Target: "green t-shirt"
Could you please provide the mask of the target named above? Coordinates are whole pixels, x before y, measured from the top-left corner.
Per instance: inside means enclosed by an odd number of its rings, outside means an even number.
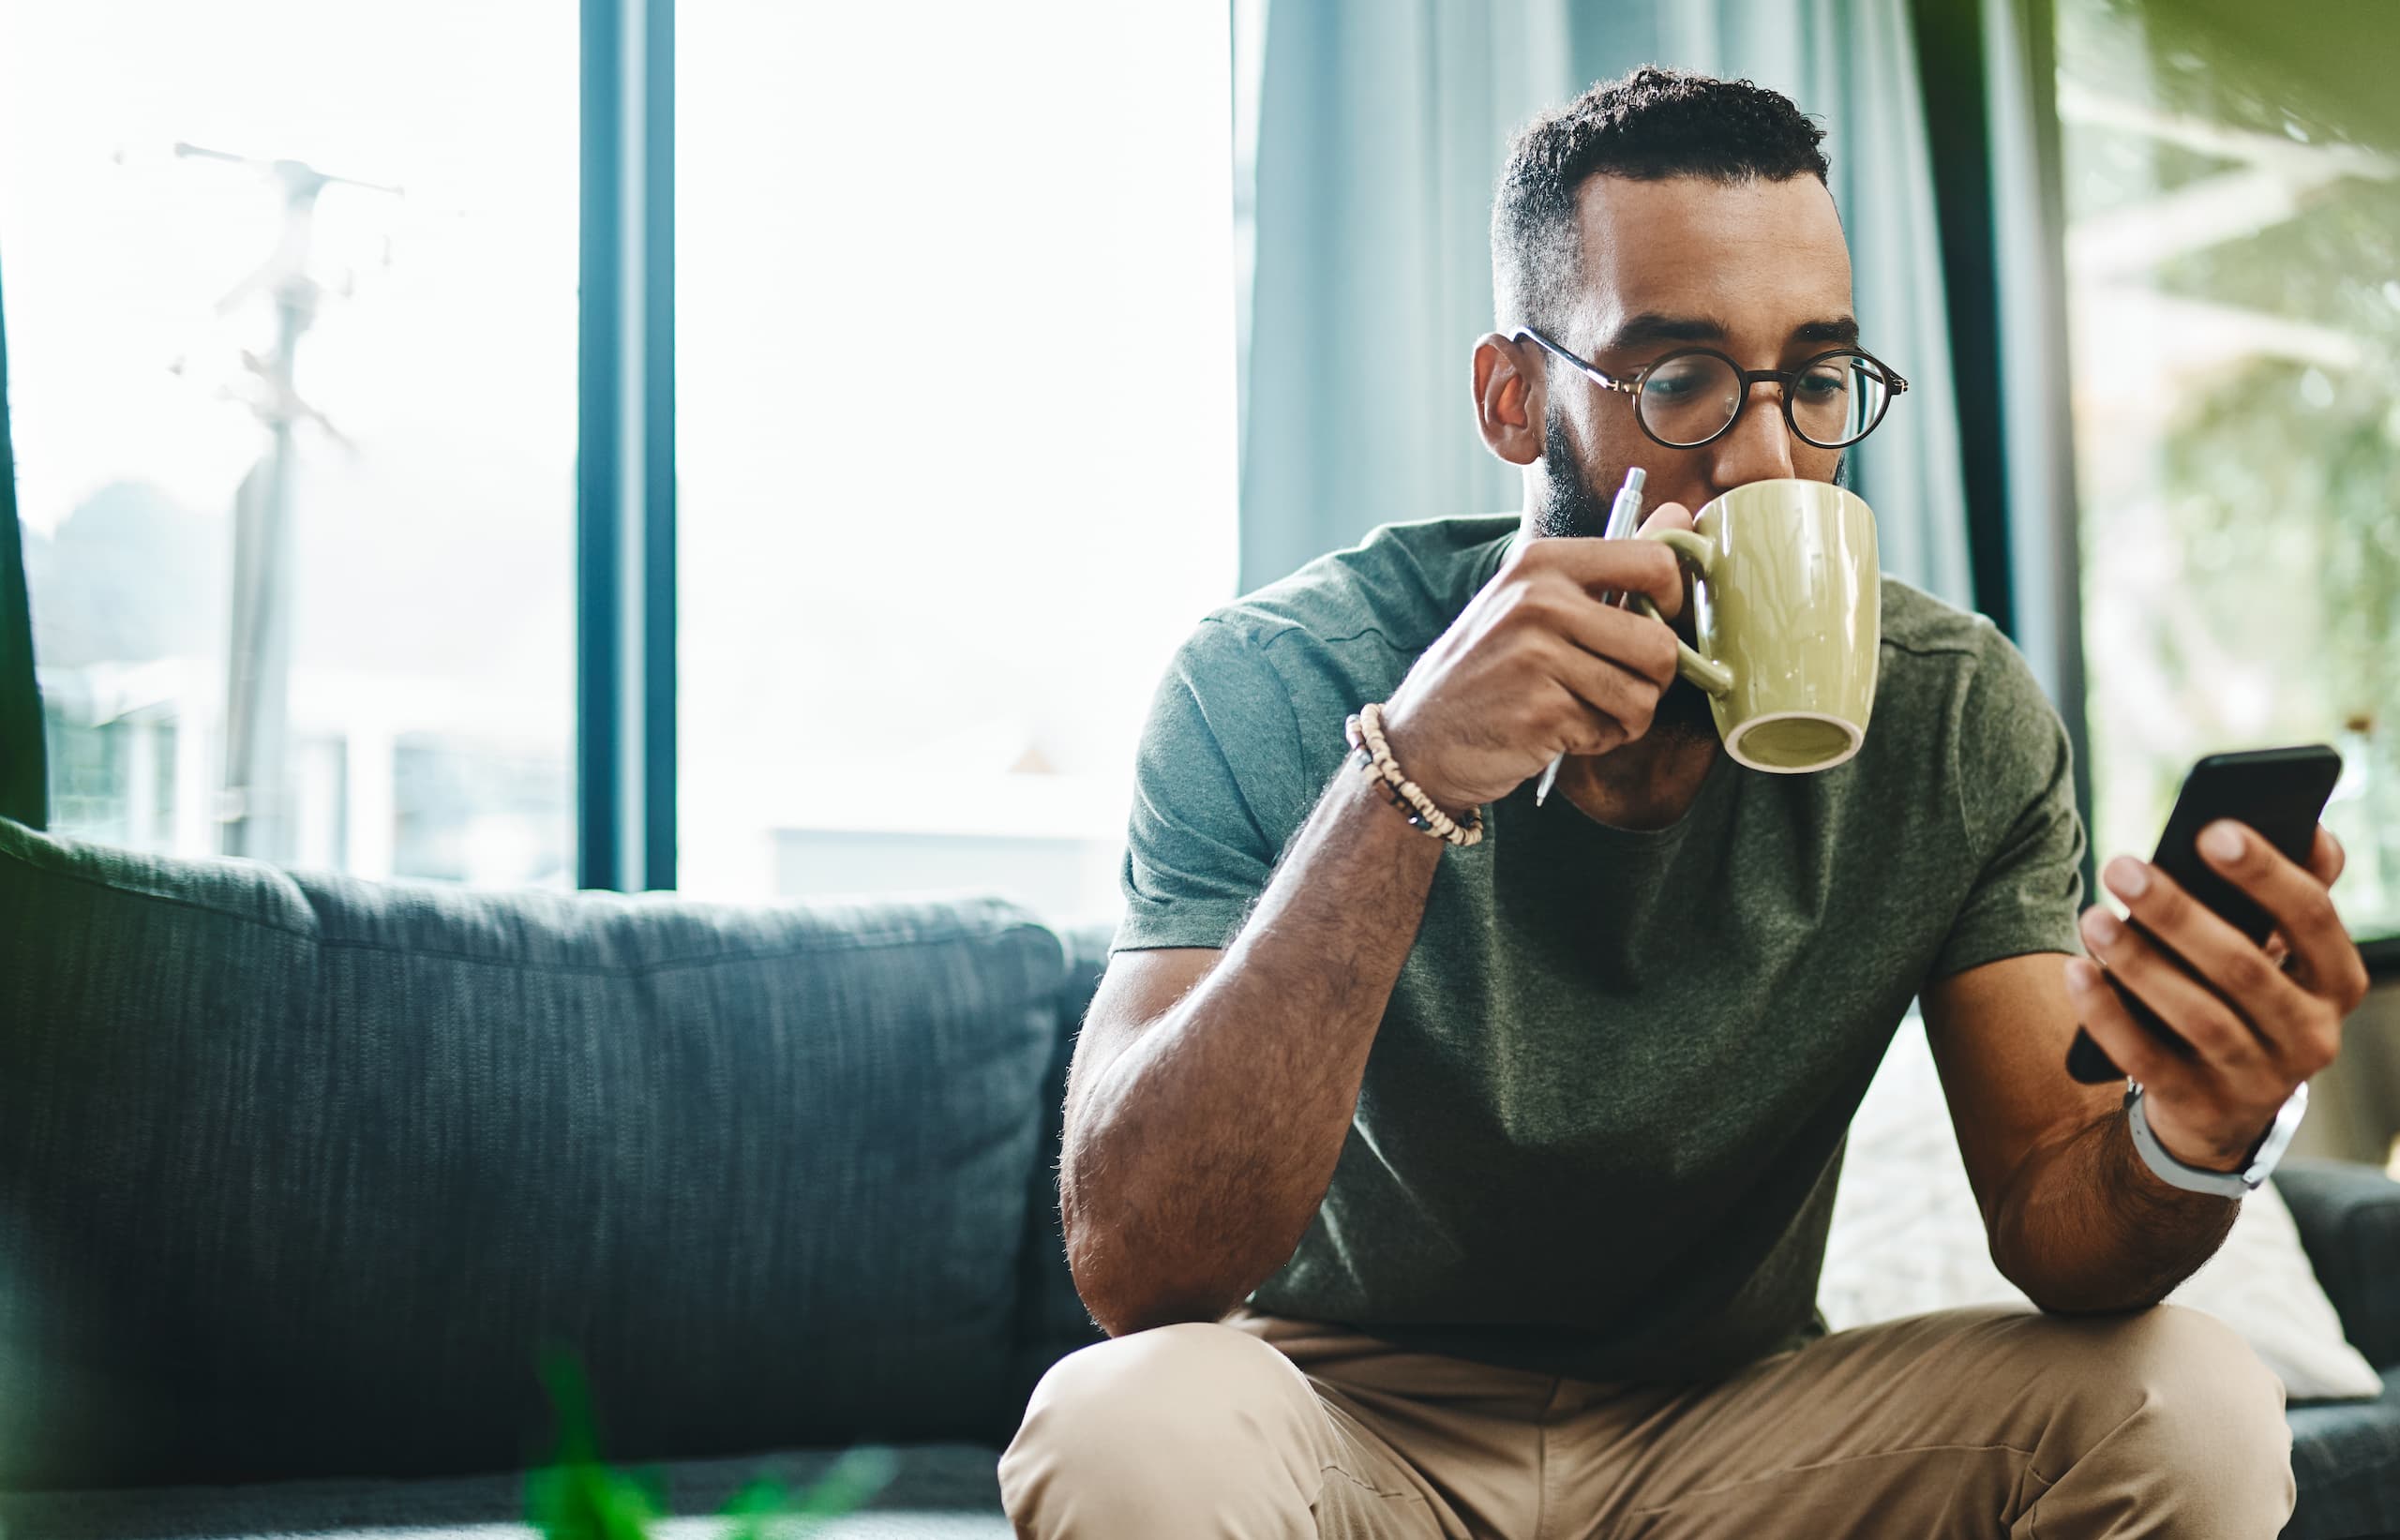
[[[2076,950],[2082,832],[2073,801],[2068,738],[2021,657],[1989,622],[1884,576],[1879,690],[1865,746],[1848,764],[1821,774],[1780,776],[1747,770],[1720,752],[1683,818],[1653,831],[1601,825],[1561,796],[1537,809],[1531,782],[1486,810],[1487,839],[1443,854],[1419,929],[1373,1041],[1351,1129],[1325,1200],[1290,1262],[1251,1296],[1261,1310],[1332,1322],[1432,1352],[1597,1380],[1708,1378],[1821,1333],[1814,1299],[1846,1129],[1909,1003],[1928,980],[2018,953]],[[1224,946],[1346,754],[1342,722],[1364,702],[1383,700],[1501,563],[1517,520],[1489,516],[1392,525],[1207,617],[1178,652],[1157,694],[1140,748],[1116,949]]]

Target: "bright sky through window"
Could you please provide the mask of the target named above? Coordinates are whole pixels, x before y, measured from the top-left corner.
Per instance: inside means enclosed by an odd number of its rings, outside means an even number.
[[[1231,595],[1235,565],[1235,429],[1229,28],[1222,5],[1074,0],[1042,6],[797,7],[768,0],[685,0],[679,9],[682,881],[692,891],[755,894],[939,886],[998,887],[1054,911],[1112,905],[1135,738],[1162,665],[1202,612]]]

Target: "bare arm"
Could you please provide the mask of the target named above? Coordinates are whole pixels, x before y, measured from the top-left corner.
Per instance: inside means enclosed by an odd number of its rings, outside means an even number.
[[[1089,1012],[1071,1076],[1061,1191],[1072,1269],[1082,1296],[1103,1326],[1116,1334],[1178,1320],[1214,1319],[1289,1257],[1328,1187],[1351,1121],[1372,1041],[1420,917],[1442,845],[1407,825],[1359,774],[1339,777],[1296,838],[1258,906],[1229,949],[1122,952],[1114,961]]]
[[[1060,1185],[1070,1262],[1081,1295],[1102,1326],[1118,1334],[1183,1320],[1215,1320],[1288,1260],[1325,1195],[1349,1129],[1374,1035],[1418,927],[1443,845],[1411,827],[1359,771],[1344,769],[1289,843],[1253,911],[1227,949],[1118,953],[1092,1003],[1071,1072]],[[1658,621],[1599,604],[1593,589],[1637,589],[1674,614],[1682,594],[1672,554],[1654,543],[1539,540],[1518,552],[1411,671],[1386,709],[1388,740],[1402,767],[1442,806],[1455,813],[1496,800],[1538,771],[1554,752],[1600,753],[1641,736],[1675,663],[1672,633]]]
[[[2018,1284],[2042,1308],[2064,1314],[2136,1310],[2158,1302],[2205,1263],[2221,1246],[2240,1208],[2236,1201],[2171,1188],[2146,1169],[2136,1151],[2122,1106],[2091,1122],[2068,1139],[2036,1151],[2011,1189],[1995,1246],[2004,1243]]]
[[[2155,1303],[2213,1253],[2235,1218],[2236,1202],[2177,1189],[2156,1178],[2133,1148],[2118,1087],[2082,1087],[2066,1079],[2062,1064],[2078,1021],[2147,1089],[2153,1129],[2175,1158],[2194,1166],[2233,1170],[2292,1088],[2335,1056],[2342,1020],[2364,994],[2365,974],[2325,894],[2343,864],[2338,845],[2320,830],[2308,869],[2292,865],[2245,830],[2239,856],[2211,861],[2277,917],[2279,930],[2264,952],[2152,871],[2146,890],[2128,901],[2157,940],[2085,917],[2085,934],[2096,955],[2197,1049],[2191,1060],[2168,1052],[2137,1024],[2106,987],[2070,988],[2092,964],[2050,954],[2013,958],[1962,973],[1926,991],[1925,1014],[1970,1176],[1986,1219],[1996,1265],[2043,1308],[2070,1312],[2124,1310]],[[2187,975],[2167,962],[2162,947],[2172,946],[2192,967]],[[2108,873],[2122,894],[2123,858]]]
[[[2086,1086],[2068,1079],[2062,1068],[2078,1022],[2058,954],[2030,954],[1970,969],[1928,988],[1922,1004],[1972,1185],[1987,1223],[1993,1259],[2000,1271],[2045,1309],[2069,1313],[2129,1309],[2154,1303],[2214,1252],[2233,1219],[2235,1203],[2167,1186],[2146,1169],[2132,1145],[2122,1109],[2122,1085]]]

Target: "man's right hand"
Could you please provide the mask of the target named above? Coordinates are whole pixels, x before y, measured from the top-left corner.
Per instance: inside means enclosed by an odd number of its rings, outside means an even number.
[[[1069,1084],[1059,1175],[1068,1259],[1082,1299],[1112,1336],[1184,1321],[1214,1321],[1287,1263],[1320,1208],[1350,1135],[1368,1059],[1398,976],[1413,947],[1444,845],[1409,831],[1356,776],[1341,776],[1277,856],[1271,879],[1225,950],[1120,950],[1085,1016]],[[1642,735],[1676,662],[1672,630],[1653,619],[1600,604],[1598,591],[1641,591],[1672,616],[1682,604],[1675,557],[1657,542],[1562,538],[1530,542],[1509,560],[1414,666],[1386,705],[1389,740],[1400,764],[1440,805],[1459,811],[1506,795],[1560,752],[1600,753]],[[1683,508],[1665,504],[1643,526],[1690,526]]]
[[[1440,808],[1456,815],[1505,797],[1561,753],[1588,755],[1609,752],[1645,734],[1658,699],[1676,675],[1676,638],[1670,627],[1633,609],[1617,609],[1598,597],[1607,590],[1645,594],[1671,619],[1681,613],[1683,582],[1674,552],[1656,541],[1565,537],[1535,539],[1519,546],[1450,626],[1418,661],[1383,710],[1387,739],[1401,768]],[[1691,527],[1688,511],[1671,502],[1655,510],[1642,528]]]

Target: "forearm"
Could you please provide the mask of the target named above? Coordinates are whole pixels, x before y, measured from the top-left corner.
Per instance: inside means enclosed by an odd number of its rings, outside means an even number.
[[[2035,1153],[2003,1196],[1994,1230],[1994,1258],[2001,1270],[2041,1308],[2064,1314],[2134,1310],[2156,1303],[2215,1252],[2239,1210],[2233,1200],[2181,1190],[2158,1179],[2139,1159],[2122,1110],[2096,1119],[2066,1139]]]
[[[1178,1320],[1215,1320],[1288,1259],[1325,1194],[1352,1121],[1370,1048],[1402,965],[1413,945],[1443,844],[1408,826],[1368,778],[1344,767],[1285,851],[1253,911],[1214,968],[1169,1011],[1073,1091],[1060,1180],[1072,1265],[1084,1298],[1104,1326],[1118,1333]]]

